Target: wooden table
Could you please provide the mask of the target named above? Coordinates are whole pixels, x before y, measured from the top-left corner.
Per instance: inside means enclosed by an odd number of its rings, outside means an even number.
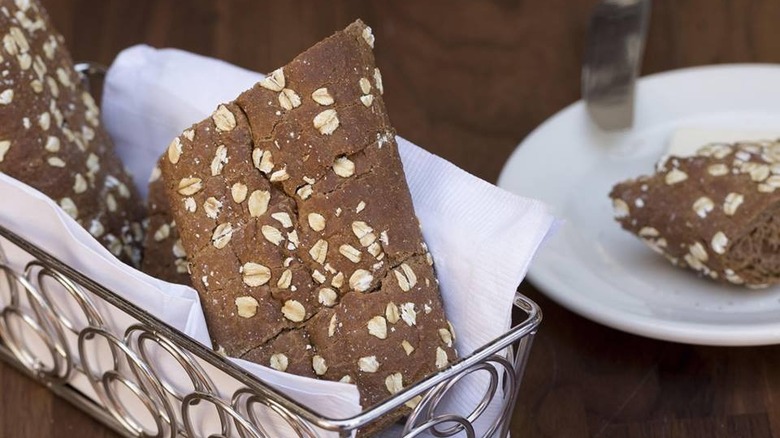
[[[332,2],[221,0],[44,0],[57,26],[64,34],[76,59],[109,63],[120,50],[136,43],[176,47],[221,58],[253,70],[269,71],[328,34],[360,16],[372,26],[377,38],[376,53],[386,86],[385,98],[397,132],[482,178],[495,181],[505,160],[521,139],[546,118],[579,98],[579,70],[587,19],[595,0],[531,0],[389,2],[337,1]],[[621,333],[585,320],[551,302],[528,283],[520,289],[542,305],[546,317],[534,348],[511,430],[514,437],[780,437],[780,351],[779,347],[721,348],[690,346],[650,340]],[[654,3],[644,73],[711,63],[758,61],[780,62],[780,2],[769,0],[659,0]],[[0,437],[115,436],[111,432],[5,365],[0,365]]]

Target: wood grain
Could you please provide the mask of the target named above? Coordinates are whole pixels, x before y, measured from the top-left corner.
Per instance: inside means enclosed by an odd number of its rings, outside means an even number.
[[[141,42],[159,47],[176,47],[216,57],[257,71],[270,71],[321,38],[360,16],[375,28],[377,57],[384,76],[388,109],[399,133],[484,179],[495,181],[505,160],[522,138],[548,117],[579,98],[579,68],[589,13],[596,0],[392,1],[351,1],[147,0],[43,0],[58,28],[63,32],[76,59],[108,63],[124,48]],[[521,290],[542,305],[546,316],[533,350],[512,425],[512,437],[703,437],[780,437],[780,347],[722,348],[689,346],[645,339],[611,330],[574,315],[542,296],[532,285],[524,284]],[[780,62],[779,2],[772,0],[658,0],[653,3],[653,14],[643,72],[651,73],[695,65],[729,62]],[[0,437],[114,436],[111,432],[6,366],[0,364]]]

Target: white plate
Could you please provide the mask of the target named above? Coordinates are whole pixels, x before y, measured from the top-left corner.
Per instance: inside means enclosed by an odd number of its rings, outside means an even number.
[[[674,267],[620,227],[613,219],[609,191],[615,183],[624,179],[652,172],[654,163],[665,151],[669,138],[675,129],[684,127],[771,131],[780,128],[780,66],[762,65],[729,65],[694,68],[663,73],[642,78],[638,83],[636,116],[633,128],[623,133],[603,133],[589,121],[583,102],[577,102],[549,119],[526,138],[506,163],[497,184],[513,192],[546,201],[565,222],[556,235],[540,250],[529,272],[529,279],[549,297],[573,311],[593,320],[623,331],[659,339],[707,345],[756,345],[780,343],[780,286],[758,291],[720,284],[696,277],[693,273]]]

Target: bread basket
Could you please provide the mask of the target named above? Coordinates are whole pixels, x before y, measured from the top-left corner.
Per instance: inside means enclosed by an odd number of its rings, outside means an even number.
[[[485,437],[506,437],[535,332],[541,320],[541,311],[535,303],[520,294],[515,295],[516,323],[508,332],[426,379],[408,387],[388,399],[349,418],[332,418],[307,408],[241,368],[65,264],[0,223],[0,357],[123,436],[154,437],[196,436],[289,437],[351,436],[404,404],[416,407],[389,436],[416,437],[477,436],[474,425],[489,406],[499,406],[502,414],[488,425]],[[453,386],[477,373],[488,383],[481,401],[469,414],[446,412],[442,403]],[[77,68],[86,78],[101,75],[104,70],[92,64],[78,64]],[[216,388],[214,381],[231,381]]]

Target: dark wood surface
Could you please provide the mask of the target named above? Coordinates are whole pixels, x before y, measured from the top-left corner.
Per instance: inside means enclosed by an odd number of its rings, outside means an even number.
[[[66,38],[76,59],[109,63],[120,50],[136,43],[176,47],[220,58],[251,69],[268,72],[318,40],[360,16],[373,27],[377,38],[377,59],[383,73],[388,109],[399,133],[484,179],[495,181],[506,158],[526,134],[552,114],[579,98],[579,69],[584,35],[593,0],[408,1],[331,1],[327,2],[223,0],[44,0],[54,21]],[[533,350],[512,425],[513,437],[780,437],[780,347],[724,348],[689,346],[645,339],[614,331],[574,315],[544,297],[532,285],[524,284],[521,290],[541,304],[546,316]],[[773,0],[656,0],[643,72],[648,73],[695,65],[729,62],[780,62],[780,2]],[[0,437],[114,436],[111,432],[7,366],[0,364]]]

